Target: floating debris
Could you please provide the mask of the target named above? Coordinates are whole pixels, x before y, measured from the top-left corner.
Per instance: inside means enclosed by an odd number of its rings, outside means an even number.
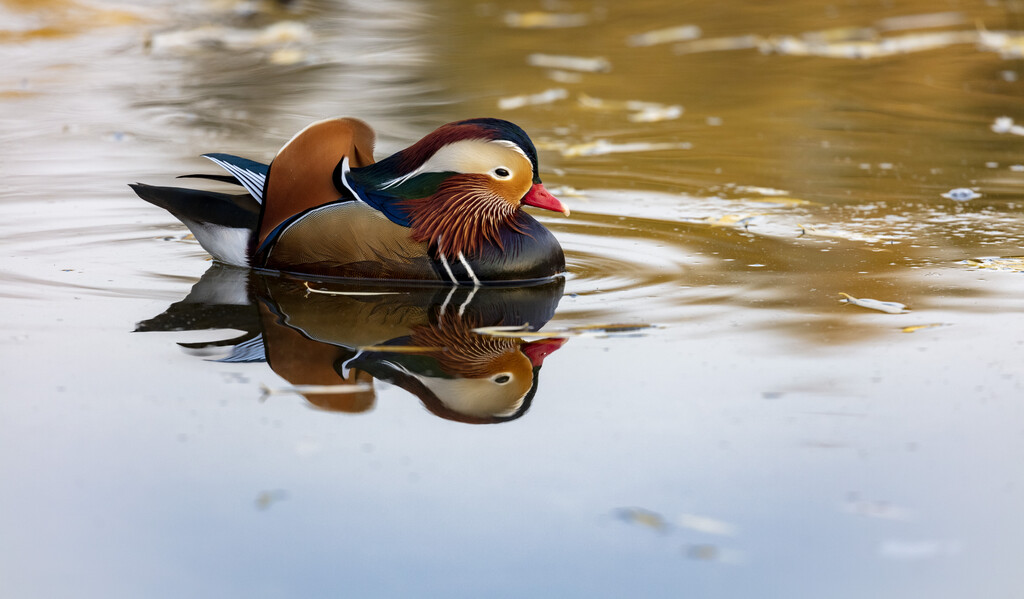
[[[560,88],[552,88],[539,93],[533,94],[513,96],[499,99],[498,104],[499,109],[504,110],[510,110],[532,105],[539,105],[552,103],[556,101],[568,98],[569,94],[567,90]]]
[[[981,49],[998,52],[1003,59],[1015,59],[1024,58],[1024,34],[1017,32],[991,32],[983,29],[978,32],[978,44]]]
[[[839,300],[840,302],[891,314],[901,314],[907,312],[906,305],[901,303],[888,301],[883,301],[867,298],[857,298],[845,293],[841,292],[838,294],[845,297]]]
[[[305,61],[307,57],[307,53],[298,48],[287,47],[274,50],[268,58],[268,63],[276,65],[292,65],[301,63]]]
[[[531,66],[553,69],[598,73],[611,72],[611,63],[604,57],[585,57],[558,55],[554,55],[535,53],[527,56],[527,63]]]
[[[148,45],[155,52],[189,52],[216,49],[224,49],[236,51],[256,50],[296,44],[310,44],[314,37],[309,27],[299,21],[282,21],[261,29],[242,29],[211,25],[203,26],[189,30],[167,32],[154,35]]]
[[[870,59],[931,50],[961,44],[976,43],[978,35],[974,31],[952,31],[950,32],[917,33],[871,41],[822,42],[790,36],[774,37],[765,39],[757,45],[761,52],[767,54],[773,53],[794,56],[813,56],[846,59]]]
[[[967,22],[962,12],[941,12],[891,17],[881,19],[874,24],[878,29],[886,31],[950,27],[963,24]]]
[[[716,545],[710,544],[688,544],[683,548],[684,552],[689,559],[701,561],[716,561],[719,556],[719,551]]]
[[[627,116],[628,120],[635,122],[653,122],[676,119],[680,117],[684,111],[683,107],[679,105],[667,105],[659,103],[634,100],[622,101],[606,100],[583,94],[578,97],[579,104],[584,108],[599,110],[619,110],[632,111],[633,113]]]
[[[555,13],[539,11],[522,12],[511,12],[504,14],[503,21],[506,26],[514,28],[534,29],[579,27],[587,24],[589,20],[588,15],[581,13]]]
[[[900,329],[904,333],[912,333],[921,330],[940,327],[947,326],[946,324],[942,323],[933,323],[929,324],[907,326]]]
[[[287,499],[288,495],[286,491],[278,489],[278,490],[265,491],[260,493],[255,500],[256,507],[260,510],[266,510],[274,503]]]
[[[716,227],[726,226],[727,227],[747,227],[753,219],[759,216],[764,216],[766,213],[746,213],[744,214],[728,214],[716,217],[714,216],[708,217],[698,222]]]
[[[752,193],[765,196],[787,196],[790,192],[785,190],[770,188],[769,187],[753,186],[726,185],[728,187],[739,193]]]
[[[586,197],[586,193],[583,191],[568,185],[559,185],[550,187],[548,191],[557,197],[567,196],[566,197],[582,198]]]
[[[704,516],[692,514],[682,514],[676,519],[676,523],[681,527],[704,533],[725,536],[734,536],[736,533],[736,527],[728,522]]]
[[[649,46],[672,42],[677,42],[693,40],[700,38],[702,34],[701,28],[695,25],[685,25],[661,29],[640,34],[632,35],[627,38],[627,44],[631,46]]]
[[[617,517],[626,523],[645,527],[662,533],[668,529],[668,523],[664,517],[655,512],[641,508],[622,508],[615,511]]]
[[[854,241],[873,243],[879,242],[883,240],[882,236],[865,235],[857,232],[831,229],[822,229],[802,224],[798,224],[802,235],[839,239]]]
[[[966,202],[983,196],[970,188],[956,188],[940,195],[943,197],[959,202]]]
[[[556,82],[566,84],[573,84],[581,82],[583,80],[583,76],[579,73],[555,69],[546,71],[546,76],[550,79]]]
[[[681,142],[677,143],[667,142],[659,143],[647,142],[613,143],[603,139],[590,142],[566,146],[560,150],[563,157],[580,157],[597,156],[616,153],[626,153],[652,151],[659,151],[681,149],[688,150],[692,148],[692,144],[688,142]]]
[[[1024,257],[1007,257],[1005,258],[984,258],[964,260],[958,263],[978,268],[998,271],[1019,272],[1024,272]]]
[[[726,51],[750,49],[758,47],[762,40],[761,36],[751,35],[742,35],[744,36],[725,37],[696,40],[678,44],[673,48],[674,53],[682,55],[688,54],[718,51]]]
[[[683,113],[683,107],[679,105],[672,105],[662,106],[651,106],[645,107],[638,112],[628,115],[628,120],[632,122],[656,122],[675,119],[679,118]]]
[[[1006,116],[1002,116],[995,119],[994,123],[991,126],[991,130],[996,133],[1003,134],[1007,133],[1011,134],[1024,136],[1024,125],[1017,125],[1011,117]]]

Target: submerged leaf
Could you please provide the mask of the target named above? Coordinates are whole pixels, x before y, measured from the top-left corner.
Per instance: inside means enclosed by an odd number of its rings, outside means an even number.
[[[622,508],[616,511],[617,516],[626,523],[637,525],[662,532],[668,529],[668,522],[663,516],[653,511],[640,508]]]

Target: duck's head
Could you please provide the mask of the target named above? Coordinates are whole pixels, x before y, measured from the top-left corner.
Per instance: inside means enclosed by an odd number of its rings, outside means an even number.
[[[414,238],[436,246],[440,252],[452,256],[460,252],[472,255],[485,241],[501,246],[500,230],[502,226],[516,228],[515,219],[522,206],[526,205],[569,214],[569,209],[543,187],[539,175],[537,150],[527,135],[518,125],[500,119],[480,118],[446,124],[408,148],[370,166],[349,171],[343,163],[336,172],[336,184],[339,190],[348,190],[384,212],[391,220],[410,227]]]

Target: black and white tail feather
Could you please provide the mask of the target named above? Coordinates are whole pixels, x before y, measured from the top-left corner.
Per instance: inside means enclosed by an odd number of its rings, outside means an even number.
[[[229,194],[184,188],[152,186],[139,183],[129,185],[142,199],[167,210],[188,228],[202,247],[218,261],[228,264],[245,267],[249,265],[249,245],[258,225],[268,170],[268,165],[232,155],[216,153],[203,155],[226,170],[232,176],[212,175],[187,175],[183,178],[202,178],[237,184],[246,190],[247,194]]]

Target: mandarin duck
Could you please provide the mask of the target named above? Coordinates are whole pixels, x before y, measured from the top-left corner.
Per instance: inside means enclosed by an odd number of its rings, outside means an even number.
[[[429,281],[474,285],[545,280],[563,273],[566,260],[559,243],[547,229],[521,208],[526,205],[568,214],[570,210],[544,188],[539,177],[537,151],[525,131],[511,122],[486,117],[445,124],[413,145],[375,163],[373,158],[374,132],[365,122],[351,118],[336,118],[312,123],[286,143],[269,165],[226,154],[204,154],[231,175],[185,175],[239,184],[249,193],[233,194],[140,184],[130,185],[141,198],[167,210],[188,227],[196,239],[216,260],[232,265],[322,277]]]

